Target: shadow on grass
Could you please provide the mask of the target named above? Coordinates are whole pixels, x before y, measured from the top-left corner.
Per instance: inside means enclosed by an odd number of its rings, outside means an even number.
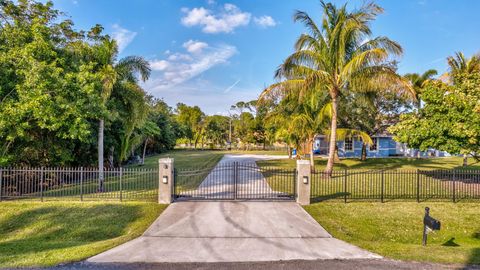
[[[313,197],[312,196],[311,201],[312,203],[316,203],[325,201],[330,200],[340,199],[344,200],[345,196],[349,196],[350,194],[351,193],[339,192],[338,193],[334,193],[326,195]]]
[[[0,221],[0,234],[5,239],[12,238],[12,240],[0,241],[0,261],[8,260],[8,256],[30,256],[35,253],[84,245],[114,238],[119,237],[125,234],[129,225],[140,217],[141,210],[139,206],[127,205],[101,205],[82,208],[70,206],[48,206],[23,212],[19,214]]]

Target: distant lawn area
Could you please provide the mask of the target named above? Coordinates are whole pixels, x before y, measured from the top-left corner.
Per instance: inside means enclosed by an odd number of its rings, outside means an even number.
[[[479,203],[423,203],[397,202],[388,204],[359,202],[346,204],[342,203],[331,203],[323,202],[304,207],[325,229],[335,237],[389,258],[402,260],[465,264],[480,264],[480,230]],[[422,247],[422,229],[424,210],[426,206],[431,208],[431,215],[441,221],[441,230],[434,233],[430,233],[428,237],[428,243],[427,247]]]
[[[92,202],[88,203],[64,202],[1,202],[0,207],[0,267],[52,266],[57,264],[82,260],[109,249],[141,235],[167,206],[154,203],[108,203]]]
[[[370,158],[365,161],[358,159],[348,158],[350,159],[342,159],[334,165],[334,170],[353,169],[399,169],[397,170],[403,169],[407,170],[416,169],[426,170],[443,169],[464,169],[463,164],[463,157],[446,157],[444,158]],[[257,161],[258,166],[270,166],[277,167],[292,168],[296,166],[296,160],[292,159],[283,159],[280,160]],[[319,170],[324,169],[327,163],[327,158],[315,158],[315,168]],[[480,163],[471,158],[468,159],[469,165],[467,169],[480,170]]]
[[[161,158],[173,158],[174,162],[175,168],[181,169],[188,168],[202,168],[213,167],[218,163],[225,153],[225,151],[219,150],[186,150],[181,149],[177,150],[173,150],[157,155],[150,156],[145,159],[145,165],[139,165],[137,164],[128,166],[126,167],[133,168],[137,167],[148,168],[158,168],[158,160]]]

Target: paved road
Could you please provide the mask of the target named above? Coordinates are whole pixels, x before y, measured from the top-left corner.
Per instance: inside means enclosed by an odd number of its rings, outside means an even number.
[[[412,269],[435,270],[451,270],[455,269],[470,270],[480,270],[480,266],[445,265],[410,262],[405,262],[380,259],[358,259],[356,260],[324,260],[302,261],[261,262],[231,263],[172,263],[150,264],[141,263],[127,264],[104,264],[78,263],[48,268],[51,270],[89,270],[93,269],[98,270],[205,270],[209,269],[222,270],[299,270],[322,269],[349,270],[351,269],[364,270],[369,270],[373,269],[380,270],[391,270],[398,269],[403,270]]]

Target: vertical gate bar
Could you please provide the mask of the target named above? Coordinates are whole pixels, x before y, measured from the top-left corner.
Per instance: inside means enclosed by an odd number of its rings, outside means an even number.
[[[453,197],[453,203],[457,202],[456,201],[456,190],[455,192],[456,187],[455,183],[456,179],[455,180],[456,172],[457,171],[453,170],[453,175],[452,179],[453,191],[452,189]]]
[[[384,203],[384,185],[385,187],[384,180],[385,182],[384,175],[384,170],[382,170],[381,173],[381,202]]]
[[[122,187],[123,189],[122,182],[122,176],[123,172],[122,171],[122,167],[120,167],[119,170],[119,180],[120,196],[120,202],[124,201],[123,200],[123,196]]]
[[[234,162],[234,200],[238,199],[237,198],[237,183],[238,163],[236,162]]]
[[[418,168],[416,171],[417,186],[416,193],[416,198],[418,204],[420,201],[420,172]]]
[[[83,201],[83,167],[80,167],[80,200]]]
[[[41,167],[41,179],[40,190],[41,188],[40,192],[41,200],[43,203],[43,190],[44,174],[44,167]]]
[[[347,168],[345,168],[344,171],[344,203],[347,203]]]
[[[0,202],[2,201],[3,191],[3,168],[0,167]]]

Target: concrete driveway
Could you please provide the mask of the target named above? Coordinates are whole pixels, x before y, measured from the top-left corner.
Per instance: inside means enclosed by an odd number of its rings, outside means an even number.
[[[101,263],[130,263],[141,262],[150,263],[173,262],[241,262],[297,260],[338,259],[364,259],[381,258],[376,255],[334,238],[327,232],[297,204],[293,202],[180,202],[171,204],[141,237],[88,259],[88,262]]]

